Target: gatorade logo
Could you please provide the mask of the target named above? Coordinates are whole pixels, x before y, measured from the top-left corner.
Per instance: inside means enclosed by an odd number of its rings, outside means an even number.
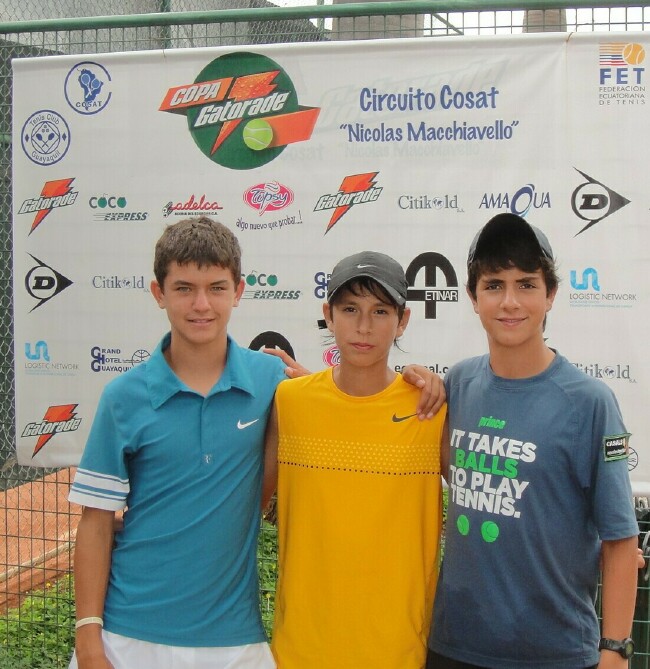
[[[300,107],[293,83],[284,70],[270,58],[247,52],[226,54],[214,60],[201,71],[193,83],[173,87],[168,90],[160,106],[159,111],[186,115],[190,134],[201,151],[211,160],[227,168],[243,170],[259,167],[278,157],[289,144],[310,139],[320,108]]]

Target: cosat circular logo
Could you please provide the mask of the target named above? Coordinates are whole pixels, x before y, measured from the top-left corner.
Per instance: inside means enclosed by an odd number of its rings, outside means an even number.
[[[66,100],[72,109],[79,114],[90,115],[98,113],[107,106],[112,96],[111,87],[111,77],[107,69],[98,63],[90,61],[85,61],[77,64],[68,72],[64,85],[64,92]]]
[[[198,148],[211,160],[226,168],[245,170],[262,166],[278,157],[290,143],[310,139],[320,109],[299,106],[294,85],[282,67],[268,57],[248,52],[239,52],[224,55],[212,61],[198,75],[192,84],[170,88],[160,106],[160,111],[186,114],[189,131]]]

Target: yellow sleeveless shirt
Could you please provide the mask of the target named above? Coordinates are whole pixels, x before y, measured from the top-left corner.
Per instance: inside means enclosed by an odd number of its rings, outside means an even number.
[[[332,368],[309,376],[282,382],[276,392],[279,431],[278,484],[279,579],[276,597],[272,648],[279,669],[422,669],[425,663],[427,638],[438,571],[441,512],[440,440],[447,406],[433,420],[421,421],[414,415],[420,391],[404,382],[399,375],[382,393],[366,397],[352,397],[341,392],[332,381]]]

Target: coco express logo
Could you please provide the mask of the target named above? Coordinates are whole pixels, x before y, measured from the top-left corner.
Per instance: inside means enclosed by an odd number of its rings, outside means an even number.
[[[292,81],[279,65],[267,57],[247,52],[224,55],[214,60],[200,72],[193,84],[178,86],[169,89],[158,110],[186,115],[191,135],[200,150],[213,161],[227,168],[244,170],[259,167],[275,159],[288,144],[308,140],[311,136],[320,108],[300,107]]]

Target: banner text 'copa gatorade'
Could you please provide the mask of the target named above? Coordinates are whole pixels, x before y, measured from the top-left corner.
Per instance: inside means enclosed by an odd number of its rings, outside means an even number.
[[[190,133],[200,150],[213,161],[227,168],[245,170],[262,166],[278,157],[288,144],[310,139],[320,109],[300,106],[293,83],[284,70],[270,58],[256,54],[244,52],[224,55],[214,60],[202,70],[192,84],[178,86],[168,89],[159,111],[186,114]]]

